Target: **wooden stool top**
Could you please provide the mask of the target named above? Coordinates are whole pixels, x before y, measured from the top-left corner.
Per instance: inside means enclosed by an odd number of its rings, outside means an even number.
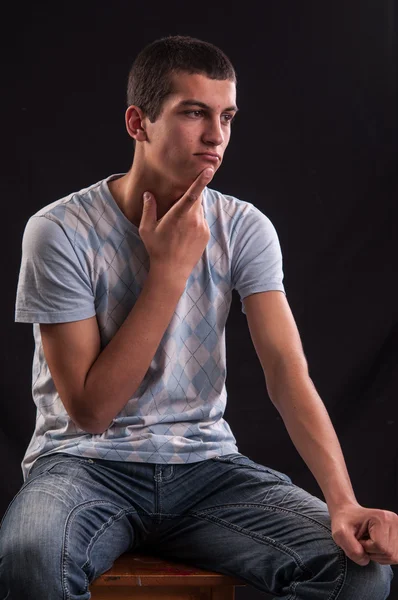
[[[208,586],[245,585],[244,581],[226,575],[189,566],[156,557],[134,553],[125,553],[116,560],[112,568],[100,576],[92,583],[90,587],[103,586],[135,586],[139,587],[146,586],[154,587],[175,586]]]

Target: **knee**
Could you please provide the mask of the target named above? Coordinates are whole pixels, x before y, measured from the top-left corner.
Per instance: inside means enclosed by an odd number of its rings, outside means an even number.
[[[381,565],[372,561],[365,567],[360,566],[348,559],[347,562],[347,571],[344,588],[342,595],[342,600],[350,600],[356,598],[361,598],[361,600],[385,600],[389,597],[392,577],[394,576],[391,567],[385,565]]]

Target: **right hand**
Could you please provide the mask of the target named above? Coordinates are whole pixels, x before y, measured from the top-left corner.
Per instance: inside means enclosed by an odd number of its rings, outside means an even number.
[[[149,202],[144,200],[142,217],[140,223],[139,232],[150,258],[150,268],[168,272],[174,277],[180,277],[186,281],[200,258],[210,238],[210,230],[204,215],[203,208],[201,204],[203,190],[214,175],[214,169],[206,168],[198,176],[186,192],[168,211],[158,222],[157,217],[155,197],[151,193]]]

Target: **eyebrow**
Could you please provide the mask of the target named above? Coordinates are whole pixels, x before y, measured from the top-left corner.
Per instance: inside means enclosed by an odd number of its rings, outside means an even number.
[[[190,106],[195,105],[210,111],[213,110],[210,106],[198,100],[194,99],[189,99],[181,101],[178,105],[179,106]],[[239,109],[235,104],[224,109],[222,112],[229,111],[239,112],[238,111]]]

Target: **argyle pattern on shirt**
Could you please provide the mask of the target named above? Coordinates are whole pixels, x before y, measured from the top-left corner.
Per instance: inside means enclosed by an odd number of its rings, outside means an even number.
[[[99,327],[102,350],[109,343],[133,307],[144,285],[149,269],[149,258],[137,228],[125,217],[110,193],[108,184],[112,176],[94,185],[44,207],[31,217],[24,232],[23,251],[16,303],[16,321],[34,323],[35,351],[33,365],[33,397],[37,407],[36,428],[23,462],[24,475],[38,457],[55,451],[95,458],[164,463],[192,462],[237,451],[236,441],[224,417],[227,396],[225,384],[226,374],[225,328],[234,288],[242,297],[259,291],[283,290],[280,248],[272,223],[252,205],[205,187],[202,204],[211,235],[203,255],[190,274],[183,293],[142,382],[103,434],[93,435],[79,429],[66,412],[52,379],[43,351],[39,324],[73,321],[95,316]]]

